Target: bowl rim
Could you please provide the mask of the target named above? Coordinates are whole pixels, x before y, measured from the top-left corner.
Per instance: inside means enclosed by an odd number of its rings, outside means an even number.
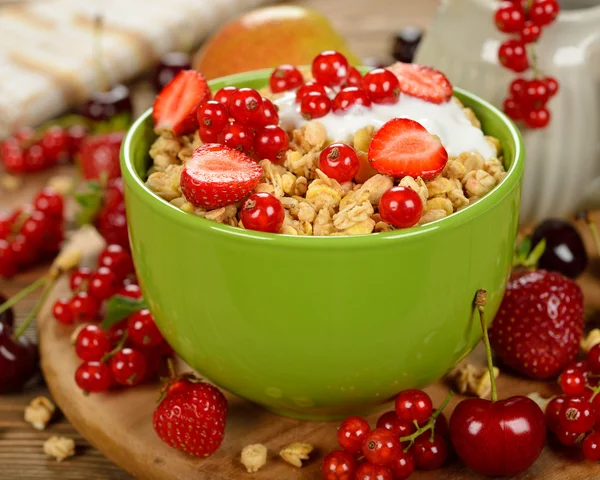
[[[337,248],[342,245],[356,247],[373,247],[376,243],[410,238],[414,239],[451,229],[470,221],[489,210],[511,193],[518,184],[523,174],[525,157],[523,139],[516,125],[502,112],[490,103],[471,93],[456,87],[454,91],[470,101],[488,110],[509,129],[514,144],[515,158],[506,175],[499,185],[477,202],[449,216],[425,225],[385,232],[343,236],[306,236],[260,232],[222,224],[185,212],[161,198],[147,187],[134,168],[131,153],[133,139],[151,115],[152,107],[142,113],[129,129],[123,142],[121,150],[121,167],[124,182],[128,188],[132,189],[142,201],[162,215],[188,228],[209,234],[230,238],[241,237],[248,241],[271,242],[288,247],[314,247]],[[212,89],[243,82],[258,80],[267,80],[273,69],[268,68],[221,77],[208,82]]]

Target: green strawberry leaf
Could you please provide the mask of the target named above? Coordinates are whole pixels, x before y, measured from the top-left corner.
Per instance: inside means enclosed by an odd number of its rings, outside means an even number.
[[[543,254],[546,246],[546,240],[544,237],[535,247],[527,257],[523,265],[527,267],[537,267],[539,260]]]
[[[101,327],[106,330],[115,324],[134,313],[147,307],[146,301],[142,298],[136,299],[119,295],[115,295],[108,300],[106,315],[102,323]]]
[[[78,225],[92,224],[102,206],[103,200],[103,189],[99,182],[95,181],[90,181],[86,183],[86,190],[75,194],[74,196],[76,201],[82,208],[77,213],[76,218]]]
[[[516,252],[513,262],[513,266],[522,265],[524,261],[525,261],[531,250],[532,243],[530,237],[526,237],[518,244]]]
[[[103,134],[121,131],[127,131],[131,125],[132,119],[130,113],[125,112],[117,115],[106,121],[96,123],[91,131],[95,134]]]

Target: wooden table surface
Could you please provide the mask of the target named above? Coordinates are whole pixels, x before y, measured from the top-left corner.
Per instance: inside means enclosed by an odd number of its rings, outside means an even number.
[[[45,432],[38,432],[23,421],[24,409],[31,399],[39,395],[49,395],[41,378],[21,394],[0,395],[0,478],[4,480],[26,479],[63,480],[122,480],[133,478],[108,460],[96,450],[60,415]],[[319,10],[329,17],[335,26],[348,40],[354,50],[362,57],[375,56],[385,61],[389,60],[392,39],[395,31],[404,25],[415,24],[425,27],[438,4],[437,0],[398,0],[391,2],[384,0],[372,0],[365,2],[354,0],[300,0],[292,3],[308,6]],[[77,445],[77,455],[65,462],[58,463],[44,455],[41,445],[52,435],[63,435],[73,438]],[[8,194],[0,190],[0,212],[30,200],[32,193],[43,185],[48,173],[27,177],[25,188],[15,193]],[[8,281],[0,279],[0,293],[10,296],[34,280],[44,272],[45,268],[38,268],[19,275]],[[37,299],[33,295],[18,305],[16,310],[17,322],[23,319]],[[28,334],[35,339],[35,333],[32,329]]]

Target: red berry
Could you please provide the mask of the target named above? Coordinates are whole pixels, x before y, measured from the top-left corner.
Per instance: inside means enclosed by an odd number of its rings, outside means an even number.
[[[545,412],[546,424],[547,428],[552,432],[556,432],[559,425],[561,421],[559,421],[562,408],[564,404],[568,397],[560,395],[554,398],[547,404]]]
[[[120,284],[120,280],[108,267],[101,267],[95,272],[94,272],[90,278],[88,286],[88,294],[100,301],[106,300],[115,294],[119,288]]]
[[[0,143],[0,157],[3,163],[5,170],[11,173],[19,174],[25,172],[26,168],[23,149],[15,138],[10,138]]]
[[[112,346],[116,346],[122,339],[124,334],[127,329],[127,319],[124,319],[111,326],[107,331],[107,335]]]
[[[338,52],[330,50],[321,53],[314,58],[312,65],[312,71],[314,79],[320,84],[331,87],[342,85],[348,76],[349,70],[349,65],[345,56]]]
[[[27,238],[33,245],[40,246],[45,243],[46,237],[51,227],[50,221],[43,212],[35,211],[25,221],[21,227],[19,232]]]
[[[550,94],[548,90],[547,85],[543,80],[534,79],[526,82],[523,94],[521,98],[523,103],[530,107],[541,107],[547,102],[550,97]]]
[[[111,373],[108,367],[104,363],[96,361],[85,362],[80,365],[76,371],[75,376],[76,385],[85,392],[99,393],[107,391],[110,387],[111,383]]]
[[[296,95],[296,103],[300,103],[304,97],[310,93],[314,92],[319,93],[325,96],[327,95],[325,88],[320,84],[316,82],[306,82],[297,90]]]
[[[38,257],[38,252],[37,248],[38,246],[27,237],[19,233],[13,240],[10,245],[16,264],[22,267],[27,266],[35,262]]]
[[[199,134],[200,138],[204,144],[213,143],[219,143],[220,139],[221,130],[209,129],[203,126],[199,127]]]
[[[292,65],[287,64],[283,64],[274,69],[269,81],[270,88],[273,93],[277,93],[297,88],[303,83],[303,77],[300,71]]]
[[[75,351],[79,358],[85,361],[101,361],[106,354],[110,351],[111,347],[108,336],[103,329],[96,325],[87,325],[78,332],[75,344]]]
[[[387,466],[391,464],[394,458],[398,455],[401,450],[399,439],[394,433],[389,430],[381,428],[376,428],[368,433],[364,440],[362,447],[362,452],[368,462],[377,465]]]
[[[503,106],[503,110],[513,121],[517,121],[521,119],[523,115],[522,104],[521,106],[520,100],[510,97],[504,100]]]
[[[402,450],[400,450],[399,454],[395,457],[389,467],[393,475],[394,480],[405,480],[409,478],[416,468],[415,463],[413,456],[411,452],[405,452]]]
[[[369,95],[361,88],[354,86],[349,87],[345,87],[337,94],[332,103],[332,108],[335,113],[341,113],[357,105],[361,105],[365,107],[371,106],[371,101]]]
[[[445,463],[448,456],[448,449],[446,441],[439,434],[435,433],[432,442],[431,435],[427,432],[417,438],[415,441],[412,449],[416,464],[419,469],[426,470],[434,470],[439,468]]]
[[[254,118],[261,113],[262,105],[262,97],[257,91],[251,88],[240,88],[232,93],[229,99],[228,106],[229,113],[236,121],[246,124],[251,123]]]
[[[525,13],[521,6],[510,2],[503,2],[495,12],[494,19],[495,24],[499,31],[506,33],[515,33],[521,31],[525,22]]]
[[[553,77],[548,76],[544,78],[549,93],[551,97],[555,96],[558,93],[559,89],[559,82]]]
[[[522,72],[529,68],[529,62],[525,45],[521,40],[513,39],[509,39],[502,43],[499,48],[498,55],[500,63],[507,68],[516,72]]]
[[[231,86],[226,86],[216,92],[214,96],[214,100],[227,106],[230,98],[232,94],[233,93],[238,90],[237,87]]]
[[[416,225],[421,217],[423,209],[422,201],[419,195],[409,187],[400,186],[396,186],[385,192],[382,196],[379,203],[379,213],[384,221],[398,228],[408,228]]]
[[[360,164],[357,154],[353,148],[343,143],[333,143],[328,146],[320,153],[319,162],[319,167],[327,176],[336,180],[341,183],[352,180],[358,172]]]
[[[122,246],[115,244],[111,244],[106,247],[100,255],[98,259],[98,267],[108,267],[119,279],[123,279],[134,271],[133,264],[130,254]]]
[[[148,309],[143,309],[129,316],[127,325],[128,337],[135,346],[151,348],[159,345],[165,340],[158,329],[151,313]]]
[[[256,133],[254,140],[254,154],[259,160],[266,159],[276,163],[281,162],[284,158],[289,145],[289,139],[287,133],[280,127],[276,125],[268,125]]]
[[[219,136],[219,143],[247,154],[252,151],[254,140],[254,135],[251,129],[241,123],[234,121],[226,126],[221,132]]]
[[[561,374],[559,378],[559,383],[563,392],[569,396],[575,396],[583,394],[586,389],[586,377],[584,373],[578,370],[570,368],[566,368]]]
[[[600,375],[600,344],[595,344],[589,351],[587,355],[587,365],[590,372],[595,375]]]
[[[588,361],[584,360],[578,360],[580,361],[575,361],[568,364],[566,368],[571,368],[581,372],[582,373],[586,375],[589,369]]]
[[[81,144],[88,134],[88,130],[84,126],[80,125],[73,125],[67,129],[68,141],[68,146],[67,146],[69,157],[73,158],[79,151]]]
[[[388,411],[381,415],[378,420],[376,426],[378,428],[383,428],[391,431],[399,438],[405,437],[410,435],[416,431],[416,428],[414,424],[409,422],[404,422],[399,419],[395,411]]]
[[[520,39],[526,44],[535,42],[540,38],[542,30],[540,26],[536,24],[529,20],[524,23],[522,30],[521,28]]]
[[[584,439],[582,444],[582,448],[585,458],[588,460],[596,462],[600,462],[600,432],[593,432]]]
[[[363,78],[362,87],[368,94],[373,103],[380,104],[395,104],[398,100],[400,92],[400,85],[397,76],[389,70],[384,68],[376,68],[367,73]]]
[[[225,105],[218,101],[214,100],[208,100],[199,107],[197,114],[200,127],[212,131],[220,131],[228,124],[229,118],[229,113]]]
[[[558,440],[562,445],[567,446],[575,446],[579,441],[582,434],[572,431],[565,429],[561,424],[557,428],[555,433]]]
[[[549,110],[545,107],[540,107],[542,108],[538,108],[526,111],[524,115],[523,120],[526,126],[533,129],[546,127],[549,124],[551,117]]]
[[[70,306],[70,299],[62,298],[55,302],[53,309],[53,315],[58,322],[65,324],[72,324],[74,321],[74,317],[71,311]]]
[[[62,195],[51,188],[47,187],[40,191],[34,200],[34,205],[35,209],[43,213],[49,217],[59,219],[63,219],[64,201]]]
[[[349,72],[344,85],[346,86],[350,86],[361,87],[363,78],[362,75],[355,67],[351,66],[349,69]]]
[[[355,480],[394,480],[391,472],[388,468],[381,466],[372,464],[368,462],[364,462],[358,466],[354,479]]]
[[[357,468],[356,461],[352,455],[345,451],[333,451],[324,458],[321,469],[322,477],[323,480],[353,480],[356,469]]]
[[[14,133],[14,137],[19,143],[22,147],[26,147],[33,142],[36,136],[36,130],[30,127],[21,127]]]
[[[11,248],[9,243],[2,239],[0,239],[0,277],[4,277],[6,278],[11,277],[18,272],[18,266],[13,252]]]
[[[70,287],[73,292],[80,290],[87,291],[89,281],[93,272],[90,268],[84,267],[80,267],[72,272],[70,276]]]
[[[307,94],[302,98],[300,112],[301,110],[302,116],[307,120],[324,117],[331,109],[331,100],[326,95],[315,92],[312,92]]]
[[[278,125],[279,121],[279,117],[277,109],[271,100],[270,100],[262,96],[262,110],[260,114],[256,117],[251,125],[254,128],[259,129],[268,125]]]
[[[111,373],[115,381],[119,384],[125,386],[133,386],[142,382],[145,376],[147,364],[144,355],[137,350],[130,348],[124,348],[111,357],[110,362]]]
[[[358,454],[362,450],[362,445],[370,430],[368,422],[360,417],[352,416],[343,420],[337,432],[337,440],[340,446],[347,452],[351,454]]]
[[[400,420],[411,423],[415,421],[420,424],[427,422],[433,413],[433,408],[431,399],[428,394],[421,390],[415,389],[409,389],[401,392],[397,397],[395,403],[395,410]]]
[[[271,194],[264,192],[260,192],[251,195],[243,204],[240,218],[244,226],[244,228],[264,232],[275,233],[279,231],[283,223],[285,216],[285,212],[283,206],[278,198]]]
[[[561,409],[559,417],[559,425],[568,431],[581,434],[590,431],[594,426],[596,418],[592,405],[589,401],[579,398],[568,398],[564,403]]]
[[[528,83],[526,79],[521,78],[517,78],[510,83],[509,88],[509,96],[516,100],[520,100],[523,96],[526,89]]]
[[[37,144],[32,144],[29,148],[25,150],[24,155],[25,172],[35,172],[39,171],[43,169],[47,166],[46,160],[43,149]]]
[[[121,288],[117,293],[117,295],[126,297],[127,298],[138,299],[142,297],[142,293],[139,285],[130,283]]]
[[[81,291],[74,295],[70,302],[70,308],[73,314],[75,321],[80,322],[88,322],[96,320],[100,309],[100,304],[96,298],[91,296],[87,292]]]
[[[557,0],[534,0],[528,12],[530,20],[535,24],[541,26],[545,26],[552,23],[560,12],[560,6]]]
[[[62,158],[66,157],[68,154],[69,139],[67,131],[59,125],[52,125],[43,134],[39,144],[44,153],[44,156],[48,164],[55,164]]]

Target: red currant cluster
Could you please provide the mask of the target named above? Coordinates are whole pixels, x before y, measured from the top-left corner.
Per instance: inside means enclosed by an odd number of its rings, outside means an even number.
[[[506,68],[521,74],[531,68],[535,74],[535,78],[531,80],[519,78],[512,82],[509,88],[509,95],[504,102],[504,110],[514,121],[522,121],[528,128],[543,128],[549,124],[551,117],[545,103],[558,92],[559,86],[557,79],[548,76],[544,77],[540,76],[535,64],[535,53],[528,55],[528,45],[533,53],[535,43],[540,38],[543,28],[553,23],[560,10],[560,6],[557,0],[511,0],[502,2],[495,13],[494,20],[496,26],[501,32],[516,36],[500,44],[498,52],[499,61]]]
[[[249,88],[238,88],[230,86],[223,88],[216,93],[214,99],[205,102],[198,110],[199,133],[201,140],[205,143],[219,143],[238,150],[257,159],[268,159],[274,162],[278,162],[282,160],[288,148],[289,140],[285,131],[278,126],[279,119],[276,107],[269,99],[263,97],[256,90]]]
[[[573,446],[580,445],[586,458],[595,462],[600,461],[600,399],[598,386],[600,375],[600,344],[594,346],[589,352],[586,359],[572,364],[563,371],[559,378],[559,383],[563,394],[552,399],[548,404],[545,411],[547,428],[554,433],[558,441],[565,446]]]
[[[0,143],[0,159],[6,171],[15,174],[30,173],[40,171],[55,165],[60,162],[72,159],[78,151],[81,143],[87,134],[86,128],[80,125],[76,125],[66,128],[57,125],[53,125],[40,132],[30,128],[21,128],[13,136],[6,139]]]
[[[49,188],[44,188],[35,198],[33,204],[23,205],[9,214],[0,214],[0,277],[11,277],[19,271],[28,267],[44,259],[51,258],[57,253],[64,238],[63,217],[64,201],[60,194]]]
[[[359,417],[348,417],[341,424],[337,434],[337,440],[342,449],[328,454],[322,463],[322,479],[327,480],[368,480],[372,479],[385,480],[405,480],[417,469],[432,470],[440,468],[447,460],[449,448],[447,420],[441,411],[443,406],[434,412],[430,397],[421,390],[412,389],[400,392],[395,402],[395,410],[384,413],[378,420],[375,429],[371,429],[367,421]]]

